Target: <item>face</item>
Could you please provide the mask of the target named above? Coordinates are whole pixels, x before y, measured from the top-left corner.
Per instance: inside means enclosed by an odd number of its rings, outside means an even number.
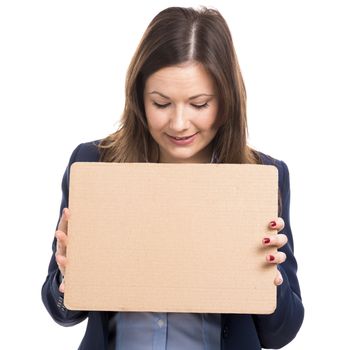
[[[144,102],[147,121],[150,133],[159,146],[161,163],[206,163],[210,162],[213,150],[211,142],[216,134],[217,130],[214,126],[218,109],[218,99],[213,80],[203,66],[197,62],[184,65],[168,67],[161,69],[150,76],[146,82],[144,92]],[[188,137],[194,135],[190,139],[178,141],[171,137]]]

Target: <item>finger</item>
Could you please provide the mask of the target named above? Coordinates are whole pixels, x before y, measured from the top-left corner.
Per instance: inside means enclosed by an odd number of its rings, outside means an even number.
[[[267,236],[263,238],[262,243],[265,246],[274,246],[278,248],[280,248],[284,246],[288,241],[288,237],[284,234],[277,234],[275,235]]]
[[[65,275],[65,270],[67,262],[67,258],[64,256],[60,255],[56,253],[55,256],[56,262],[60,271],[63,276]]]
[[[66,255],[66,250],[67,242],[68,238],[66,234],[62,231],[57,230],[55,234],[57,241],[56,252],[57,252],[61,255]]]
[[[274,254],[270,254],[266,256],[266,260],[270,263],[276,264],[280,264],[284,262],[285,262],[286,258],[286,254],[283,252],[278,252]]]
[[[276,228],[278,232],[284,229],[285,225],[283,218],[279,217],[269,223],[269,228],[276,230]]]
[[[70,212],[68,208],[64,208],[62,212],[62,214],[59,222],[58,229],[59,230],[64,232],[67,233],[68,223],[69,218],[70,214]]]
[[[281,285],[283,282],[283,278],[280,272],[281,271],[277,271],[277,274],[274,280],[274,284],[277,286]]]
[[[64,277],[59,287],[59,291],[62,293],[64,293],[64,286],[65,288]]]

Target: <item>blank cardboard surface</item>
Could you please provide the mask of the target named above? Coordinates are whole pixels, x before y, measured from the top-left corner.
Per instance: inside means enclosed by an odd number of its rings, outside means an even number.
[[[268,227],[269,222],[277,216],[278,190],[278,172],[276,167],[271,165],[209,163],[205,164],[151,163],[124,163],[76,162],[71,165],[69,196],[69,207],[71,215],[68,225],[67,265],[65,279],[64,305],[72,310],[227,313],[245,313],[268,314],[274,312],[276,305],[276,288],[273,282],[276,274],[276,265],[266,263],[265,256],[270,252],[277,252],[275,248],[264,248],[261,243],[263,236],[278,233]]]

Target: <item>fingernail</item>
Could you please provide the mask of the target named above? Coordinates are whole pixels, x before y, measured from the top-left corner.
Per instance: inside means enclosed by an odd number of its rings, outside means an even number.
[[[272,255],[269,255],[269,259],[268,257],[269,261],[274,261],[275,259],[276,258]]]
[[[264,238],[263,241],[264,244],[266,244],[270,243],[270,238]]]
[[[273,228],[274,227],[276,226],[276,222],[275,221],[271,221],[270,224]]]

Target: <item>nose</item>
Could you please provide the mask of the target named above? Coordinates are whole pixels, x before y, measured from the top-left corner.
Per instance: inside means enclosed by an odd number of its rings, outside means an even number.
[[[169,128],[174,131],[178,133],[179,133],[188,129],[189,128],[188,124],[189,122],[187,117],[186,116],[185,107],[180,105],[174,109],[174,111],[171,116]]]

